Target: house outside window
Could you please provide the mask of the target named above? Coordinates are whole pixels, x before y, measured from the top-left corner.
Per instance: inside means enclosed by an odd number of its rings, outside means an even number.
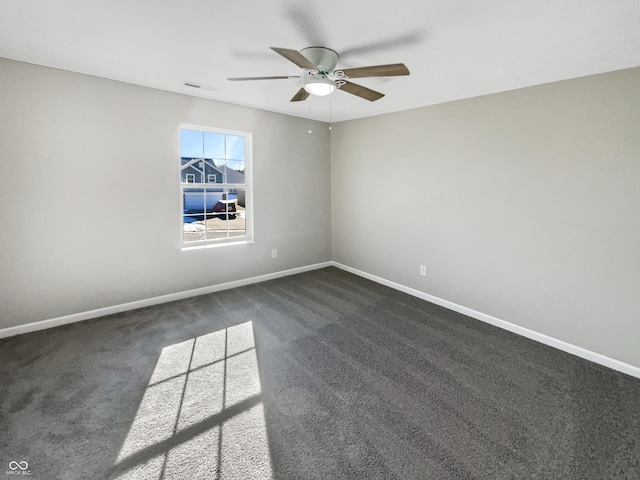
[[[241,132],[189,125],[180,125],[180,178],[182,219],[181,224],[182,247],[192,247],[252,240],[251,142],[251,133]]]

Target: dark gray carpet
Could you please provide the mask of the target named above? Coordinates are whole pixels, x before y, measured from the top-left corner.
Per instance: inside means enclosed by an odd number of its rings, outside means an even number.
[[[640,479],[640,381],[333,268],[329,268],[264,283],[6,339],[0,341],[0,476],[20,469],[15,462],[26,462],[33,479],[165,478],[390,479]]]

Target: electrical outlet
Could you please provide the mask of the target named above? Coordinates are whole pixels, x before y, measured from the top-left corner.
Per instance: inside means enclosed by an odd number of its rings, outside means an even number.
[[[271,252],[271,258],[273,259],[277,258],[277,249],[272,249]]]
[[[423,276],[427,276],[427,271],[426,266],[422,265],[420,267],[420,275]]]

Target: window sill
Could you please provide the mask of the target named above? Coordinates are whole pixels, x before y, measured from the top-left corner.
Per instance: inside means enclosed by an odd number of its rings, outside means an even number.
[[[237,245],[252,244],[256,241],[252,239],[243,239],[243,240],[215,243],[198,245],[186,246],[181,246],[181,251],[187,251],[208,249],[215,248],[233,246]]]

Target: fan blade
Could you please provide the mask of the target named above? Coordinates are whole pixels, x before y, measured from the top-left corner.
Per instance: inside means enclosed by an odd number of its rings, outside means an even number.
[[[355,68],[340,70],[349,78],[358,78],[382,76],[392,76],[411,75],[408,69],[403,63],[398,63],[396,64],[392,64]]]
[[[345,81],[345,83],[340,86],[339,89],[351,94],[355,95],[370,101],[375,101],[383,97],[385,95],[381,93],[360,85]]]
[[[233,77],[227,78],[227,80],[232,81],[243,81],[262,80],[285,79],[300,78],[300,76],[265,76],[261,77]]]
[[[299,52],[295,50],[283,48],[273,47],[269,47],[274,51],[298,66],[298,67],[311,70],[317,70],[316,66]]]
[[[302,101],[306,100],[309,96],[310,95],[304,88],[300,88],[300,90],[294,95],[290,101],[291,102],[295,102]]]

